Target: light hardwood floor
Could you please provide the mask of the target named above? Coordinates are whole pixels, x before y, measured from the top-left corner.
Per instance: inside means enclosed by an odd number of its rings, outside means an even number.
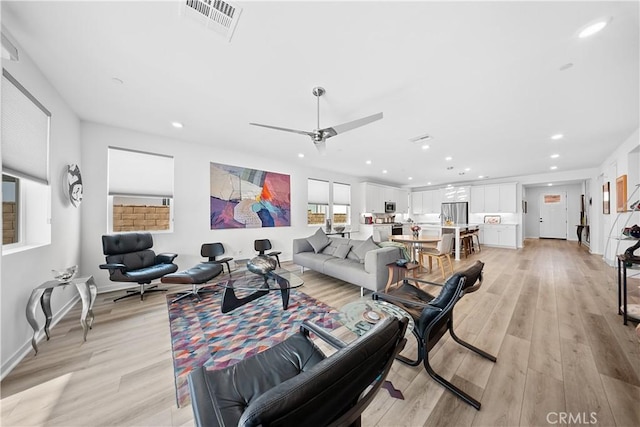
[[[624,327],[616,309],[616,271],[606,266],[600,256],[591,255],[575,242],[551,240],[526,240],[524,249],[514,250],[490,248],[454,264],[457,271],[479,258],[486,263],[483,288],[464,297],[455,308],[456,330],[461,337],[498,357],[496,365],[461,347],[450,338],[441,341],[430,354],[434,369],[483,403],[480,412],[462,402],[431,379],[422,366],[409,367],[396,362],[388,378],[404,393],[405,400],[391,399],[383,389],[363,415],[363,426],[519,426],[571,425],[640,426],[640,345],[632,323]],[[52,329],[52,340],[40,342],[40,354],[27,356],[1,383],[1,424],[5,426],[193,426],[191,407],[176,408],[167,306],[165,294],[151,294],[142,302],[134,298],[113,303],[112,298],[117,294],[98,294],[95,325],[84,344],[79,323],[79,304]],[[307,270],[302,291],[337,308],[359,296],[359,288]],[[440,282],[438,271],[422,277]],[[416,345],[412,340],[404,352],[412,355]],[[292,263],[283,263],[286,268],[296,269]]]

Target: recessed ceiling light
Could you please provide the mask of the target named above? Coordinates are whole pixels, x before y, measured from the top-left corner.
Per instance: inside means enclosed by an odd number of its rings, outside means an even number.
[[[553,154],[549,157],[554,159],[559,157],[559,154]]]
[[[431,185],[432,183],[431,182],[427,182],[427,185]]]
[[[452,157],[450,156],[448,156],[446,157],[445,158],[446,161],[451,161],[452,159]]]
[[[485,177],[483,175],[479,175],[478,177],[479,179],[483,179]]]
[[[424,150],[426,150],[430,148],[431,147],[427,144],[423,144],[421,148]]]
[[[469,170],[470,172],[471,168],[465,168],[464,170],[468,172]]]
[[[183,128],[183,124],[179,122],[172,122],[171,125],[175,128],[179,129]]]
[[[371,165],[372,163],[372,161],[370,160],[366,160],[366,162],[364,162],[368,165]]]
[[[602,20],[589,25],[580,31],[578,35],[579,38],[585,38],[595,34],[603,29],[604,29],[608,22],[609,21]]]
[[[563,134],[556,134],[550,137],[552,138],[550,139],[555,140],[559,140],[563,138]]]
[[[413,178],[412,177],[408,177],[408,180],[412,180]]]
[[[304,158],[304,154],[303,153],[299,153],[298,156],[300,158]]]
[[[552,183],[548,183],[547,186],[553,186],[553,184]]]
[[[382,173],[385,174],[389,171],[386,170],[382,170]]]
[[[551,166],[550,168],[551,170],[555,170],[559,167],[555,166]]]

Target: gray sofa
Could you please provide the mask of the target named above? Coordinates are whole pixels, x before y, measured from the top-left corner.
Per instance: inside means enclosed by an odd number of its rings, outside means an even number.
[[[365,288],[372,291],[383,291],[388,280],[388,269],[386,265],[403,257],[401,250],[397,247],[384,247],[368,250],[362,259],[357,255],[356,249],[366,241],[330,236],[330,244],[317,253],[306,238],[293,239],[293,262],[301,267],[302,273],[307,268],[362,287],[361,294],[363,294]],[[342,243],[351,246],[345,258],[334,255]]]

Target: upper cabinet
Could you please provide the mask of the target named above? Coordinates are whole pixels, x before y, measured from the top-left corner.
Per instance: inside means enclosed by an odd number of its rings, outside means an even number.
[[[364,195],[364,213],[385,213],[385,202],[396,202],[396,213],[408,213],[409,209],[409,195],[408,190],[366,182],[360,184]]]
[[[441,211],[442,196],[440,190],[429,190],[427,191],[419,191],[411,193],[411,213],[416,214],[440,213]]]
[[[470,186],[462,186],[458,187],[447,187],[441,190],[441,202],[445,203],[454,202],[465,202],[469,201],[470,197]]]
[[[470,188],[470,211],[474,213],[517,213],[517,195],[515,183],[507,183],[505,184],[497,184],[481,186],[474,186]]]

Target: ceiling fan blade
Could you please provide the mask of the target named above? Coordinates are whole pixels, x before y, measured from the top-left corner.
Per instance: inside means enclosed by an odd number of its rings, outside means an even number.
[[[326,155],[326,140],[321,140],[323,141],[315,142],[314,140],[314,144],[318,151],[321,155]]]
[[[255,123],[248,123],[251,125],[263,127],[277,130],[295,133],[309,136],[313,138],[316,134],[313,132],[298,130],[287,128],[278,127],[274,126]]]
[[[356,128],[381,119],[383,118],[383,113],[381,112],[376,114],[362,118],[349,122],[320,130],[326,138],[337,135]]]

